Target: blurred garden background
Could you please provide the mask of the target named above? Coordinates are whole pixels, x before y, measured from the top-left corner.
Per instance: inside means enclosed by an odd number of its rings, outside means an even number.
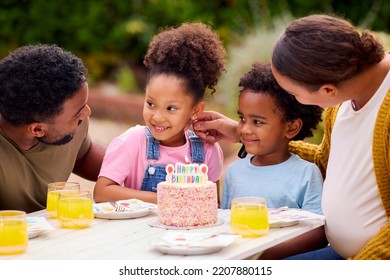
[[[273,44],[286,26],[295,18],[315,13],[327,13],[343,16],[362,29],[370,29],[376,32],[386,46],[386,50],[390,50],[390,1],[386,0],[198,0],[0,0],[0,59],[21,45],[42,43],[49,44],[56,44],[82,58],[89,71],[90,97],[89,104],[92,108],[91,129],[92,136],[107,144],[114,136],[118,135],[130,126],[142,123],[143,94],[145,83],[145,71],[142,61],[150,40],[160,29],[170,26],[176,26],[183,22],[208,22],[219,34],[227,50],[227,72],[221,77],[215,94],[206,98],[207,109],[214,109],[236,119],[239,77],[250,69],[253,62],[269,62]],[[225,158],[237,153],[238,148],[233,145],[224,145]],[[321,139],[322,131],[320,126],[314,138],[307,140],[316,143]]]

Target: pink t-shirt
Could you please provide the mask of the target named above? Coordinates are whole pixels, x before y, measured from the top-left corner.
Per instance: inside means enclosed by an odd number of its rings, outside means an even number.
[[[173,164],[177,162],[185,163],[185,154],[191,162],[191,149],[187,130],[185,133],[187,141],[183,146],[177,147],[170,147],[159,145],[159,160],[154,160],[146,159],[146,154],[147,138],[144,126],[136,126],[129,129],[125,132],[112,140],[107,149],[99,175],[110,179],[123,186],[134,189],[140,189],[147,164],[157,164],[166,165],[170,163]],[[223,151],[218,143],[214,144],[204,143],[205,163],[209,166],[208,177],[209,180],[215,182],[219,180],[223,162]]]

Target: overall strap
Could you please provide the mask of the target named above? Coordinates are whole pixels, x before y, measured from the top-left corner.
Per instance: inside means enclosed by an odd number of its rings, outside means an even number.
[[[188,130],[188,133],[190,142],[192,158],[192,162],[197,163],[204,163],[204,145],[203,141],[193,132],[194,131]]]
[[[147,140],[146,159],[152,159],[157,160],[159,157],[159,141],[156,139],[155,139],[147,126],[145,126]]]

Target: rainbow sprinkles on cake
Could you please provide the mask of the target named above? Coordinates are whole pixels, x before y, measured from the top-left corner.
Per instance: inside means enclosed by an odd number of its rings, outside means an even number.
[[[208,166],[205,164],[189,163],[185,164],[181,163],[177,163],[174,165],[169,163],[166,167],[166,181],[162,182],[157,185],[158,215],[158,219],[160,224],[168,226],[181,227],[191,227],[211,225],[217,223],[217,212],[218,208],[217,195],[217,187],[215,183],[208,180]]]

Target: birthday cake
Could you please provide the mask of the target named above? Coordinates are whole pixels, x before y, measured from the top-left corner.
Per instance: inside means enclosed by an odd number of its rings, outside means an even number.
[[[207,172],[209,168],[204,164],[185,164],[177,163],[174,165],[170,164],[166,166],[167,175],[165,181],[157,184],[158,220],[162,225],[178,227],[191,227],[211,225],[217,223],[217,212],[218,208],[217,199],[217,188],[216,184],[208,180]]]

